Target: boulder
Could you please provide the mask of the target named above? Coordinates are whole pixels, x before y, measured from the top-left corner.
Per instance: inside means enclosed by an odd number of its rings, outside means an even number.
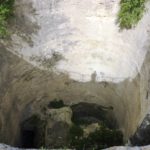
[[[49,119],[50,117],[50,120],[53,120],[59,122],[64,122],[68,124],[69,125],[73,124],[72,123],[71,119],[72,117],[72,109],[71,111],[70,107],[62,107],[64,108],[56,109],[48,109],[47,114]]]
[[[68,136],[70,127],[72,124],[71,120],[72,114],[72,112],[70,108],[68,107],[62,107],[64,108],[56,109],[49,109],[47,112],[47,123],[46,130],[45,143],[46,147],[51,148],[58,148],[66,146],[68,143]]]

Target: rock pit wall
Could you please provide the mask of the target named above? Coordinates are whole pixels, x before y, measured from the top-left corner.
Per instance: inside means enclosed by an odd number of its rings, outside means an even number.
[[[137,127],[145,116],[149,109],[149,101],[150,103],[149,94],[148,84],[149,76],[149,54],[147,54],[147,58],[144,64],[140,75],[139,75],[132,81],[127,80],[123,82],[119,83],[114,83],[102,82],[98,83],[93,81],[85,83],[81,83],[73,80],[70,80],[69,77],[63,74],[58,75],[51,72],[41,70],[24,61],[13,54],[5,50],[4,47],[1,47],[0,56],[1,63],[0,70],[0,88],[0,104],[1,108],[0,113],[0,120],[1,126],[0,132],[1,138],[1,142],[14,145],[19,141],[20,125],[21,121],[29,117],[33,113],[40,113],[42,107],[43,107],[56,98],[61,99],[67,104],[73,104],[81,102],[86,102],[99,104],[105,106],[112,106],[114,117],[118,120],[119,128],[123,131],[125,139],[126,140],[134,133]]]

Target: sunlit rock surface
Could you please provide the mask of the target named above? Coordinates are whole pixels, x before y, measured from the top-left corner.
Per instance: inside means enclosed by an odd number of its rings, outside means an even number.
[[[142,64],[149,45],[149,36],[150,22],[149,24],[150,16],[150,11],[148,8],[143,18],[136,27],[130,30],[125,30],[121,31],[118,26],[117,20],[117,16],[119,9],[119,0],[81,0],[83,1],[77,0],[37,0],[17,0],[16,4],[17,8],[20,12],[19,16],[27,19],[24,25],[28,24],[28,28],[23,30],[29,30],[30,36],[32,40],[32,46],[23,41],[15,32],[12,37],[14,41],[13,45],[17,51],[25,57],[25,59],[32,59],[33,63],[37,65],[36,61],[44,59],[53,65],[46,68],[52,69],[58,72],[62,72],[68,74],[72,79],[83,82],[90,81],[93,75],[97,81],[103,81],[103,80],[116,82],[121,81],[127,78],[134,78],[140,70]],[[50,59],[53,59],[54,54],[60,57],[53,64]],[[35,24],[39,27],[35,34],[31,33],[32,29],[35,30]],[[34,25],[29,27],[29,22]],[[39,57],[36,59],[32,58]],[[25,41],[29,41],[29,39]]]
[[[125,147],[122,146],[118,147],[112,147],[104,150],[149,150],[150,148],[150,146],[136,147],[131,147],[125,146],[127,147],[123,146]],[[29,149],[17,148],[9,146],[4,144],[0,144],[0,150],[39,150],[37,149]],[[49,150],[59,150],[57,149],[46,149]],[[70,149],[64,149],[67,150],[72,150]],[[61,150],[65,150],[63,149],[58,149]]]
[[[130,147],[128,146],[124,147],[126,146],[122,147],[124,146],[116,147],[118,146],[106,149],[107,150],[149,150],[150,148],[150,146],[136,147]]]

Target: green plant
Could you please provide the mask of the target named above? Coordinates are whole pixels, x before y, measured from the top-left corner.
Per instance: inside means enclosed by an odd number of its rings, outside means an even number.
[[[106,148],[112,146],[118,146],[123,144],[123,136],[121,131],[113,129],[113,130],[108,128],[104,126],[101,126],[99,129],[89,135],[88,138],[91,144],[92,145],[97,149],[101,149]]]
[[[80,126],[74,125],[70,128],[70,137],[73,138],[77,139],[83,136],[83,130]]]
[[[14,0],[0,0],[0,37],[3,37],[7,35],[8,34],[7,25],[9,17],[12,16],[13,12]]]
[[[113,130],[108,128],[104,125],[101,125],[100,128],[95,131],[91,133],[90,133],[88,137],[84,137],[83,134],[83,129],[80,127],[75,125],[74,124],[70,130],[70,144],[71,148],[74,148],[78,150],[89,149],[99,150],[102,149],[112,146],[118,146],[123,144],[123,136],[121,131],[113,129]]]
[[[118,16],[118,21],[121,29],[125,28],[128,29],[129,29],[136,25],[142,17],[145,10],[145,4],[146,0],[121,0],[120,5],[120,10]]]
[[[69,146],[71,146],[71,148],[76,148],[78,150],[82,150],[83,148],[84,141],[83,140],[83,129],[81,127],[74,124],[70,129],[69,134],[69,139],[68,137],[69,141]]]

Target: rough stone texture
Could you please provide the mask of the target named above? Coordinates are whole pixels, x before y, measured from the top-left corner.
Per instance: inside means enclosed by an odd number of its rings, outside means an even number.
[[[71,118],[72,116],[72,112],[70,108],[68,107],[62,107],[64,108],[54,109],[49,109],[47,112],[47,122],[46,129],[45,142],[45,146],[49,148],[58,148],[63,147],[68,144],[68,136],[70,127],[72,124]]]
[[[58,149],[47,149],[43,148],[39,149],[26,149],[22,148],[12,147],[8,145],[4,144],[0,144],[0,150],[56,150]],[[63,149],[61,149],[61,147],[59,150],[65,150]],[[66,150],[72,150],[70,149],[65,149]]]
[[[134,147],[124,146],[116,147],[118,146],[114,147],[113,147],[105,149],[106,150],[150,150],[150,146],[138,147]],[[4,144],[0,144],[0,150],[38,150],[36,149],[25,149],[12,147]],[[45,149],[48,150],[59,150],[57,149]],[[61,150],[72,150],[70,149],[58,149]]]
[[[150,146],[138,147],[131,147],[127,146],[125,147],[122,146],[118,147],[112,147],[105,150],[150,150]]]
[[[64,108],[56,109],[48,109],[47,114],[48,115],[50,119],[55,120],[53,121],[64,122],[68,124],[68,125],[72,125],[71,116],[72,118],[72,112],[71,108],[67,107],[62,107]]]
[[[0,144],[0,150],[24,150],[26,149],[21,149],[16,147],[12,147],[8,145],[4,144]],[[27,149],[30,150],[37,150],[35,149]]]
[[[51,120],[50,124],[48,124],[46,132],[46,138],[45,136],[46,141],[45,143],[46,147],[51,148],[59,148],[63,147],[62,148],[66,145],[68,144],[68,135],[70,127],[67,123],[63,122],[58,122],[54,121],[52,122]]]

